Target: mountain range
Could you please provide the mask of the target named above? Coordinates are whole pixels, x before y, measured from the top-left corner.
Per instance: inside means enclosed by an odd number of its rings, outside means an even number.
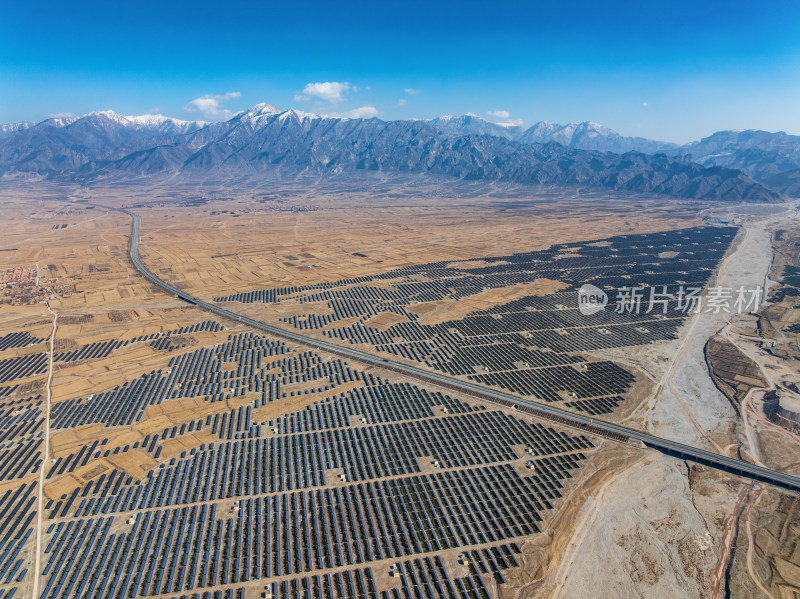
[[[779,192],[791,191],[798,179],[790,173],[800,167],[800,137],[762,132],[721,132],[695,143],[682,146],[622,135],[592,122],[560,125],[543,121],[527,129],[494,123],[473,115],[422,120],[389,121],[325,116],[260,104],[224,122],[183,121],[159,115],[121,116],[112,111],[95,112],[79,117],[52,118],[38,123],[20,123],[0,126],[0,177],[31,176],[88,181],[139,176],[195,176],[207,174],[260,176],[267,173],[283,177],[313,176],[339,177],[358,172],[378,172],[412,176],[421,174],[472,181],[493,181],[519,185],[560,186],[665,194],[679,197],[741,201],[780,201]],[[773,177],[782,177],[772,190],[768,188]]]
[[[670,157],[689,156],[693,161],[706,166],[719,166],[743,171],[757,181],[776,191],[790,195],[800,195],[800,136],[757,130],[736,130],[720,131],[698,141],[682,145],[637,137],[627,137],[594,122],[571,123],[562,125],[543,120],[526,129],[518,127],[509,127],[487,122],[481,117],[468,116],[450,120],[449,131],[454,132],[458,130],[463,134],[476,133],[486,133],[503,137],[527,144],[555,142],[571,148],[617,153],[638,152],[650,154],[663,153]]]
[[[741,170],[771,188],[788,195],[800,195],[800,136],[756,130],[720,131],[697,142],[683,146],[683,150],[700,163],[707,165],[712,164]]]

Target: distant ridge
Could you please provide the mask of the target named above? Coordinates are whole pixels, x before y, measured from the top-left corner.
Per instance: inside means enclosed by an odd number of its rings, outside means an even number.
[[[565,125],[560,125],[546,121],[542,121],[534,125],[519,136],[518,140],[524,143],[543,143],[552,141],[567,146],[576,148],[621,153],[632,151],[647,153],[667,152],[675,150],[680,147],[676,144],[651,140],[639,137],[625,137],[610,129],[593,122],[572,123]]]
[[[53,118],[34,125],[27,123],[8,127],[0,139],[0,176],[35,176],[86,181],[123,177],[184,175],[190,177],[211,173],[226,176],[270,174],[285,177],[341,177],[361,170],[411,176],[422,174],[473,181],[492,181],[531,186],[569,186],[671,195],[684,198],[766,202],[780,201],[781,197],[738,170],[710,164],[701,165],[680,154],[678,146],[622,136],[593,122],[562,126],[543,121],[526,130],[491,122],[473,115],[425,120],[396,121],[324,116],[296,110],[283,110],[268,104],[259,104],[224,122],[183,121],[159,115],[123,116],[111,111],[100,111],[77,117]],[[664,153],[651,155],[642,150],[672,151],[672,158]]]

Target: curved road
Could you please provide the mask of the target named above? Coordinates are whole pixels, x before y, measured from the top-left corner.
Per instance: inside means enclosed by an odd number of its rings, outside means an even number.
[[[122,212],[130,216],[132,220],[129,254],[132,264],[145,278],[168,293],[175,295],[180,299],[223,317],[254,327],[276,337],[321,350],[345,359],[350,359],[386,370],[396,372],[412,378],[523,412],[613,440],[626,443],[640,442],[644,445],[676,458],[693,462],[757,481],[800,492],[800,477],[795,476],[646,433],[635,429],[607,422],[476,385],[444,375],[374,356],[364,352],[309,337],[263,323],[230,311],[190,295],[153,275],[140,261],[138,253],[139,217],[134,213],[124,209],[96,205],[102,208]]]

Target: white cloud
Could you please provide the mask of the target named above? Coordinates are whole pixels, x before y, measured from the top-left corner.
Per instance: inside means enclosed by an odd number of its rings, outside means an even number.
[[[420,92],[421,91],[416,89],[410,88],[405,88],[404,91],[406,94],[411,95],[418,95]]]
[[[349,116],[351,118],[372,118],[377,116],[380,112],[373,106],[366,105],[352,110],[345,113],[345,116]]]
[[[397,102],[398,106],[404,106],[408,104],[408,100],[406,99],[399,99]]]
[[[509,119],[510,117],[510,112],[506,110],[495,110],[493,111],[489,111],[487,114],[494,117],[502,119]]]
[[[645,102],[642,103],[642,106],[645,107],[649,106],[649,103],[645,101]]]
[[[337,103],[343,101],[345,93],[351,89],[350,83],[333,81],[331,82],[320,82],[308,83],[303,90],[295,94],[294,99],[298,101],[303,101],[308,100],[313,97],[322,100],[333,103]],[[357,88],[352,88],[357,92]]]
[[[380,112],[373,106],[368,105],[353,109],[349,111],[341,113],[329,113],[323,116],[351,118],[361,118],[366,119],[376,117]]]
[[[61,112],[57,113],[50,113],[49,116],[51,118],[65,118],[75,116],[71,113],[67,112]]]
[[[496,124],[504,127],[508,127],[521,126],[523,123],[523,119],[519,118],[517,119],[508,119],[507,121],[503,122],[497,122]]]
[[[510,112],[506,110],[493,110],[486,113],[492,117],[505,120],[499,122],[495,122],[495,124],[505,127],[512,127],[521,126],[523,123],[523,119],[519,118],[511,118]]]
[[[213,119],[227,119],[232,117],[234,113],[224,107],[224,103],[229,100],[239,98],[242,94],[239,92],[228,92],[220,95],[208,94],[204,95],[189,102],[183,109],[189,112],[201,112],[206,118]]]

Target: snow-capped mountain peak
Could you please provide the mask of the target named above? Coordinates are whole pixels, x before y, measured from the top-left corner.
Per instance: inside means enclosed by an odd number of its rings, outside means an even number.
[[[78,116],[58,116],[54,117],[51,117],[42,121],[36,124],[39,126],[50,126],[60,128],[66,127],[70,125],[75,122],[82,117]]]
[[[444,115],[427,121],[433,128],[442,133],[455,136],[470,135],[490,135],[512,139],[523,132],[522,128],[512,123],[495,123],[473,113],[468,113],[461,116]]]
[[[291,109],[281,113],[278,118],[281,120],[296,119],[294,120],[318,119],[323,117],[314,113],[311,113],[300,110]],[[339,117],[331,117],[325,118],[337,118]]]
[[[104,111],[95,111],[87,114],[79,118],[101,117],[123,126],[136,130],[154,131],[166,134],[170,134],[187,133],[198,129],[208,124],[203,121],[188,121],[162,115],[149,113],[141,115],[121,115],[112,110],[106,110]]]
[[[27,121],[23,121],[21,122],[5,124],[0,124],[0,138],[33,127],[35,123]]]
[[[273,105],[266,103],[259,103],[247,110],[235,116],[234,119],[238,119],[242,123],[248,123],[252,128],[257,128],[269,121],[274,117],[287,112]]]
[[[279,114],[285,111],[273,105],[266,103],[259,103],[254,106],[247,111],[248,114],[256,115],[275,114]]]
[[[575,122],[562,125],[548,121],[539,121],[515,139],[523,143],[542,143],[555,142],[565,146],[581,149],[608,151],[619,153],[634,151],[649,153],[661,152],[673,150],[678,146],[672,144],[635,137],[626,137],[609,128],[592,121]]]
[[[101,117],[112,121],[121,124],[126,124],[127,118],[119,114],[112,110],[106,110],[102,111],[93,111],[84,115],[79,118],[96,117]]]

